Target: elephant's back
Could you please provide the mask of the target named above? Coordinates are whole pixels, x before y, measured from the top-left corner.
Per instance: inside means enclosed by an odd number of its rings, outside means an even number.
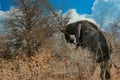
[[[93,32],[86,36],[83,40],[83,44],[87,47],[89,47],[92,51],[96,51],[99,47],[100,48],[107,53],[109,52],[110,44],[112,44],[108,41],[108,37],[107,39],[106,36],[101,32],[95,31],[97,32]]]
[[[116,48],[115,47],[114,39],[113,36],[112,36],[109,34],[103,31],[103,35],[104,35],[107,41],[111,46],[112,49]]]
[[[91,30],[93,28],[95,30],[100,30],[98,26],[94,23],[87,20],[84,20],[76,22],[79,24],[80,23],[84,25],[85,26],[90,27]]]
[[[101,62],[103,61],[102,57],[103,58],[107,60],[110,59],[110,55],[111,53],[110,48],[111,50],[110,46],[111,47],[109,43],[108,41],[107,43],[107,41],[103,34],[99,32],[96,32],[92,33],[87,36],[86,37],[83,41],[82,44],[81,48],[82,47],[86,48],[84,47],[88,48],[88,50],[92,52],[92,54],[93,52],[95,56],[97,52],[97,57],[96,55],[97,59],[96,57],[97,62]]]

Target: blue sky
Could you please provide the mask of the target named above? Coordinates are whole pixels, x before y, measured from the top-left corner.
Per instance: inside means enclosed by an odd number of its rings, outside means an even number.
[[[80,14],[91,14],[92,13],[91,8],[93,6],[94,0],[49,0],[49,1],[52,5],[55,10],[57,10],[62,9],[64,13],[65,12],[69,10],[67,9],[77,9],[77,12]],[[5,11],[9,10],[10,8],[11,6],[12,8],[12,3],[11,2],[15,0],[0,0],[0,10]]]
[[[12,5],[12,3],[10,3],[14,0],[0,0],[0,10],[6,11],[9,10]]]
[[[49,0],[50,2],[53,6],[53,8],[55,8],[57,10],[62,9],[63,11],[63,13],[69,10],[70,9],[76,9],[79,14],[91,14],[92,12],[91,7],[93,6],[94,0]]]
[[[100,17],[104,16],[104,20],[106,21],[104,25],[103,25],[105,30],[106,28],[107,30],[106,26],[107,28],[108,24],[114,21],[116,17],[120,18],[120,0],[49,0],[49,1],[52,5],[55,10],[57,11],[61,10],[63,15],[65,15],[69,13],[70,21],[68,22],[74,22],[79,20],[83,20],[86,19],[98,24],[101,24],[102,20],[102,18]],[[13,7],[13,6],[11,2],[15,0],[0,0],[0,30],[2,25],[3,27],[3,21],[6,15],[6,12],[9,12],[10,8]]]

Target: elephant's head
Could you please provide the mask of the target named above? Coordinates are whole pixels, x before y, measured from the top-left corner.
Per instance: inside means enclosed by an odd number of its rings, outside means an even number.
[[[71,28],[69,26],[69,29],[67,24],[66,26],[60,27],[59,28],[59,29],[65,36],[66,41],[72,44],[76,44],[74,42],[74,38],[72,38],[70,33],[73,31],[67,31]]]

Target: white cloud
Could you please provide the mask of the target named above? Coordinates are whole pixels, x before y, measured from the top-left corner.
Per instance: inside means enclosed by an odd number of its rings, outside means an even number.
[[[81,14],[83,15],[77,13],[76,10],[77,9],[70,9],[63,15],[66,15],[70,18],[69,23],[71,23],[81,20],[86,20],[90,21],[94,23],[97,23],[93,20],[95,19],[90,18],[89,15],[85,14]]]
[[[13,16],[9,16],[9,14],[7,14],[11,11],[12,13],[13,11],[16,12],[17,15],[21,15],[22,14],[19,10],[19,9],[12,7],[11,7],[9,11],[1,11],[0,9],[0,35],[3,31],[4,33],[3,25],[4,27],[4,20],[7,18],[11,17],[15,18]]]
[[[92,8],[92,14],[90,14],[94,17],[99,18],[102,14],[100,13],[104,13],[107,15],[105,16],[111,17],[111,18],[119,15],[120,9],[119,10],[120,6],[120,0],[95,0],[95,1]]]
[[[81,20],[88,20],[94,23],[96,23],[96,21],[99,25],[100,23],[101,25],[102,21],[104,22],[103,28],[104,26],[104,29],[107,29],[109,23],[111,23],[116,19],[114,18],[119,17],[120,19],[120,12],[119,14],[120,10],[120,0],[95,0],[94,4],[93,2],[92,13],[90,15],[86,14],[82,14],[82,15],[77,13],[76,9],[70,9],[63,15],[67,15],[65,14],[69,15],[70,19],[69,23],[75,22]],[[106,22],[103,21],[105,20]],[[104,20],[102,20],[103,18]]]
[[[119,10],[120,8],[120,3],[118,6]]]
[[[102,19],[104,19],[106,21],[104,25],[102,26],[105,28],[107,28],[109,23],[113,22],[114,21],[116,17],[120,17],[120,12],[119,14],[120,10],[120,0],[95,0],[94,4],[93,4],[91,17],[94,18],[97,23],[101,24],[102,23]]]
[[[109,0],[104,0],[106,2]]]
[[[0,11],[0,19],[5,19],[3,18],[7,17],[8,10],[7,12],[3,11]]]

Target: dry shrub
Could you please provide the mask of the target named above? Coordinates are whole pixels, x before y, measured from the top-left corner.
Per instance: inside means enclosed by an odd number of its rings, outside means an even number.
[[[120,41],[115,41],[115,47],[116,49],[120,49]]]
[[[74,50],[75,46],[66,42],[62,37],[62,34],[57,33],[57,36],[55,32],[52,37],[50,37],[43,42],[45,42],[43,46],[40,49],[40,53],[34,56],[28,58],[23,51],[22,56],[18,56],[12,60],[7,60],[0,58],[0,79],[5,80],[100,80],[100,76],[99,78],[100,72],[100,67],[98,66],[97,65],[94,60],[93,57],[90,52],[86,49],[79,48],[78,50]],[[120,75],[120,72],[114,72],[113,75],[115,74]],[[117,80],[117,78],[112,77],[114,78],[111,79],[116,80]],[[118,80],[119,80],[119,77],[117,76],[118,78]]]
[[[115,48],[112,54],[111,55],[111,63],[116,65],[116,66],[120,68],[120,61],[119,63],[120,59],[120,41],[115,41]]]
[[[71,63],[73,64],[69,64],[69,66],[70,70],[69,68],[70,73],[69,71],[70,74],[75,76],[77,73],[77,75],[76,79],[85,80],[89,80],[87,79],[92,80],[91,77],[93,74],[95,70],[95,68],[97,65],[94,59],[92,54],[86,49],[82,49],[80,48],[76,51],[72,51],[74,50],[70,51],[73,53],[70,53],[70,63]]]
[[[54,34],[53,35],[53,36],[49,38],[49,41],[45,43],[47,44],[44,45],[45,50],[47,48],[51,50],[52,54],[51,53],[53,60],[54,58],[55,63],[54,64],[55,66],[53,67],[58,69],[59,70],[55,70],[55,72],[51,75],[55,75],[53,76],[59,78],[61,74],[61,77],[62,79],[67,78],[71,79],[70,78],[73,80],[73,79],[77,80],[82,79],[86,79],[86,80],[91,77],[91,74],[92,76],[95,70],[96,65],[96,61],[94,60],[93,56],[87,49],[83,49],[79,48],[78,50],[75,50],[75,45],[70,44],[66,42],[63,36],[64,36],[64,35],[58,32]]]
[[[0,35],[0,51],[2,51],[4,47],[4,37]]]
[[[37,53],[40,53],[40,48],[46,43],[44,42],[48,40],[49,42],[49,37],[51,37],[54,32],[54,27],[46,27],[48,28],[44,27],[34,27],[34,29],[33,27],[29,33],[28,32],[26,29],[25,31],[16,33],[17,36],[15,36],[8,34],[6,38],[6,42],[7,41],[5,45],[5,50],[3,56],[3,57],[8,59],[13,58],[14,58],[19,55],[21,56],[21,53],[24,53],[29,56],[33,56]]]
[[[5,45],[5,37],[2,35],[0,35],[0,56],[1,58],[4,51]]]
[[[2,60],[2,59],[0,60],[2,65],[0,65],[1,68],[0,69],[1,70],[0,74],[3,80],[45,80],[47,77],[48,72],[49,74],[48,66],[49,68],[49,64],[46,63],[50,58],[51,57],[43,54],[42,55],[36,56],[35,57],[31,57],[31,59],[28,59],[26,56],[25,59],[18,59],[20,58],[13,60],[15,61]]]

